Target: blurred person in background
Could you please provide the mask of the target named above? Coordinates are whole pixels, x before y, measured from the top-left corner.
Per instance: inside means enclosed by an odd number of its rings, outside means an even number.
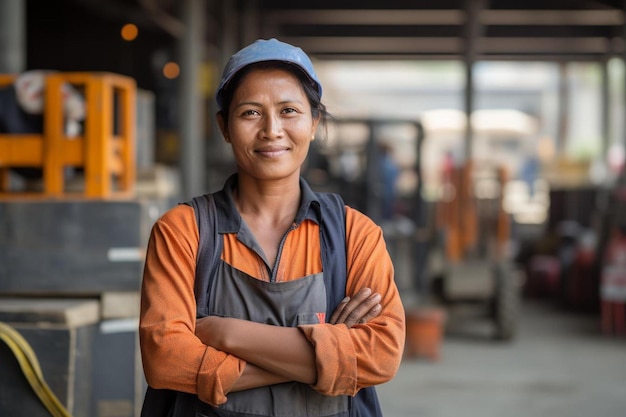
[[[387,143],[380,143],[378,146],[378,161],[381,185],[381,215],[383,220],[392,220],[394,216],[397,196],[396,185],[400,173],[400,169],[395,160],[393,154],[393,149],[391,145]]]

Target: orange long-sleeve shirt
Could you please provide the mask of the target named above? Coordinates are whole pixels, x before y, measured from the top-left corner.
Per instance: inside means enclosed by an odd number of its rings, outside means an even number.
[[[194,281],[199,237],[193,207],[179,204],[167,212],[154,224],[149,242],[143,279],[140,324],[140,336],[143,365],[148,384],[154,388],[165,388],[197,394],[202,401],[215,405],[226,402],[226,396],[243,371],[246,361],[204,345],[195,335],[196,307],[194,293]],[[404,311],[394,280],[393,266],[385,245],[381,229],[366,216],[347,206],[346,217],[346,234],[348,271],[346,293],[352,295],[365,286],[382,295],[380,316],[364,324],[349,328],[344,325],[319,324],[300,326],[301,330],[315,348],[318,378],[313,388],[326,395],[355,395],[361,388],[386,382],[395,375],[401,360],[405,336]],[[288,234],[285,242],[276,276],[278,281],[286,281],[321,272],[322,268],[318,224],[310,219],[306,219]],[[236,233],[225,234],[222,260],[245,273],[262,280],[269,280],[269,274],[262,259],[238,240]],[[233,206],[231,216],[241,221]]]

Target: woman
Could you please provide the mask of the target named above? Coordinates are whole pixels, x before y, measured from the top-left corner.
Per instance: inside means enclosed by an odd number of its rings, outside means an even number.
[[[328,115],[321,101],[322,88],[307,55],[299,48],[273,39],[259,40],[233,55],[226,66],[216,96],[219,109],[217,119],[224,138],[232,146],[238,170],[226,183],[223,190],[215,194],[219,232],[224,244],[212,288],[211,316],[196,319],[194,284],[199,237],[193,208],[180,204],[166,213],[154,224],[148,248],[142,288],[140,339],[145,374],[149,386],[185,392],[177,415],[338,415],[346,415],[357,407],[351,397],[393,377],[400,363],[404,344],[404,312],[393,276],[393,269],[380,228],[360,212],[345,206],[346,298],[333,310],[327,310],[327,285],[329,272],[323,270],[324,257],[338,256],[320,243],[320,231],[325,225],[318,209],[321,201],[300,176],[311,142]],[[368,415],[379,415],[375,399],[365,406]],[[326,323],[324,311],[334,311]]]

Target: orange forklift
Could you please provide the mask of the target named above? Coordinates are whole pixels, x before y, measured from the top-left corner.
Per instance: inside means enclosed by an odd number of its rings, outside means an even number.
[[[450,167],[443,174],[443,195],[436,205],[436,237],[432,257],[439,251],[441,260],[438,271],[433,271],[433,288],[438,299],[452,311],[457,307],[472,307],[479,316],[486,317],[493,323],[492,334],[496,339],[509,340],[515,337],[520,291],[518,276],[509,253],[511,229],[511,220],[503,208],[503,197],[507,176],[506,170],[502,167],[486,164],[479,165],[468,162],[462,166]]]

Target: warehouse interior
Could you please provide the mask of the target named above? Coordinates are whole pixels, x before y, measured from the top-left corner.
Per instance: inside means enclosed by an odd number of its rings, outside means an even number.
[[[336,192],[382,227],[407,313],[407,349],[398,378],[379,389],[386,416],[457,415],[471,408],[484,415],[498,415],[515,406],[510,415],[622,415],[626,407],[623,397],[624,366],[617,363],[626,346],[626,176],[626,3],[614,0],[421,0],[288,2],[283,0],[56,0],[0,0],[0,326],[0,362],[11,371],[0,374],[0,414],[10,416],[46,416],[61,408],[74,417],[138,417],[146,387],[137,344],[137,326],[143,262],[151,225],[169,208],[192,197],[219,189],[234,168],[234,159],[216,124],[215,90],[228,57],[256,39],[276,38],[302,48],[312,59],[324,87],[324,101],[333,117],[323,142],[313,145],[302,176],[317,190]],[[37,363],[29,377],[9,341],[21,340]],[[554,377],[529,382],[543,362]],[[390,180],[377,161],[389,155],[394,174]],[[584,366],[567,356],[570,345]],[[454,408],[450,395],[457,394],[461,408]],[[507,372],[511,357],[521,359]],[[417,387],[429,394],[423,396],[408,388]],[[555,319],[556,329],[541,327]],[[547,355],[537,346],[554,347]]]

